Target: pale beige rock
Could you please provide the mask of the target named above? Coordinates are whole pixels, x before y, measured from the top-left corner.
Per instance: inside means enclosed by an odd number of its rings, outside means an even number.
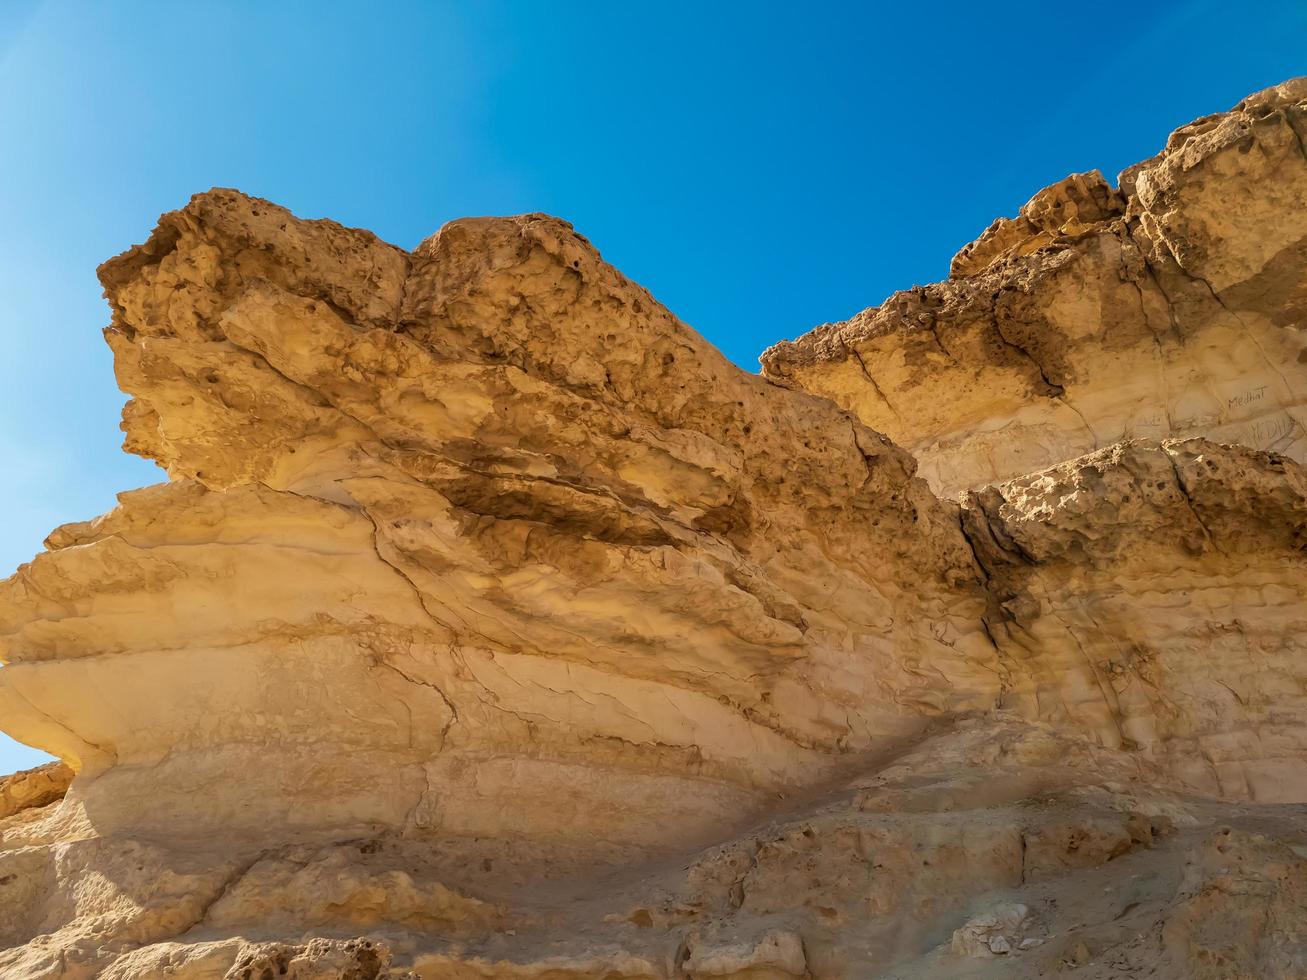
[[[966,924],[953,933],[950,943],[951,951],[958,956],[983,957],[1007,954],[1023,948],[1030,948],[1029,938],[1024,934],[1029,918],[1029,907],[1019,903],[1003,903],[968,920]]]
[[[1089,731],[1096,740],[1158,762],[1190,789],[1210,796],[1276,802],[1307,801],[1307,474],[1294,462],[1271,454],[1199,440],[1121,444],[1031,476],[969,494],[963,508],[963,524],[990,579],[994,602],[987,620],[1009,667],[1002,703],[1055,724]]]
[[[1298,79],[1248,98],[1233,110],[1177,129],[1160,155],[1124,171],[1115,190],[1097,172],[1073,176],[1038,193],[1015,219],[1001,219],[954,258],[950,280],[895,294],[879,307],[771,348],[761,357],[766,377],[831,398],[917,455],[923,476],[943,495],[1007,480],[1126,439],[1200,436],[1307,459],[1307,83]]]
[[[563,222],[540,216],[455,222],[408,256],[364,233],[296,219],[272,205],[217,190],[163,220],[153,239],[101,271],[116,312],[109,334],[121,382],[136,396],[124,414],[129,447],[156,456],[177,482],[128,494],[109,516],[54,532],[50,548],[3,587],[4,670],[0,699],[10,731],[73,760],[84,772],[77,798],[102,828],[150,824],[154,834],[410,831],[567,839],[586,848],[712,839],[785,788],[822,778],[847,754],[920,729],[930,716],[989,705],[997,689],[996,655],[979,624],[983,587],[954,512],[912,477],[912,459],[829,404],[743,374],[611,268]],[[198,787],[237,768],[247,771],[220,808],[205,804]],[[140,677],[150,677],[154,696],[142,704]]]
[[[123,494],[109,515],[54,530],[44,551],[0,587],[0,727],[68,762],[0,784],[0,978],[692,980],[896,977],[1302,976],[1307,786],[1307,482],[1294,433],[1258,437],[1260,419],[1298,411],[1305,160],[1287,141],[1303,119],[1307,88],[1294,81],[1177,132],[1162,155],[1124,173],[1116,190],[1095,174],[1068,177],[957,255],[952,279],[766,355],[767,378],[742,374],[559,220],[541,215],[455,221],[409,254],[368,235],[219,189],[162,218],[151,240],[103,266],[128,448],[160,461],[171,482]],[[1172,413],[1166,425],[1130,422],[1146,402]]]

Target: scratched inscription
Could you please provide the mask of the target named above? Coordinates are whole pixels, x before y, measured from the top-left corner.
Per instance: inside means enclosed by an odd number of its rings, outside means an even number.
[[[1244,430],[1244,437],[1240,440],[1253,445],[1270,445],[1283,439],[1294,431],[1298,425],[1298,421],[1286,413],[1281,413],[1273,416],[1256,420],[1247,424]]]
[[[1276,411],[1275,390],[1271,383],[1249,383],[1217,401],[1212,392],[1195,383],[1199,377],[1195,371],[1188,379],[1189,383],[1176,392],[1170,402],[1173,414],[1178,408],[1182,415],[1169,414],[1155,404],[1141,404],[1130,430],[1142,432],[1162,430],[1177,433],[1204,433],[1216,428],[1229,434],[1223,437],[1232,441],[1258,447],[1271,447],[1286,440],[1295,433],[1307,432],[1296,418],[1285,411]],[[1191,411],[1205,400],[1214,411]],[[1191,413],[1184,413],[1184,407],[1190,408]]]
[[[1261,385],[1257,387],[1245,390],[1229,398],[1226,407],[1235,408],[1243,408],[1265,400],[1268,385]]]

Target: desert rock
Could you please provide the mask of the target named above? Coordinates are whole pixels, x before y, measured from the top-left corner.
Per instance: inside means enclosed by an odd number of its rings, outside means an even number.
[[[411,253],[330,221],[305,221],[268,202],[218,188],[163,216],[150,239],[102,266],[127,449],[160,462],[169,482],[124,493],[108,515],[53,530],[45,550],[0,587],[0,727],[65,763],[0,782],[0,977],[209,980],[830,978],[964,976],[1301,976],[1307,857],[1307,476],[1300,434],[1306,179],[1307,83],[1294,81],[1178,131],[1161,154],[1109,184],[1096,174],[1068,177],[957,254],[951,279],[767,352],[762,377],[743,373],[611,265],[566,222],[541,214],[453,221]]]
[[[1001,219],[954,258],[950,280],[894,294],[880,306],[769,349],[762,357],[766,377],[833,399],[916,455],[931,486],[944,496],[1017,477],[1126,439],[1200,436],[1307,460],[1307,286],[1307,81],[1298,79],[1249,97],[1229,112],[1207,117],[1175,131],[1160,154],[1125,171],[1114,188],[1097,172],[1075,175],[1036,194],[1015,219]]]
[[[61,763],[52,763],[0,778],[0,820],[29,809],[43,807],[59,800],[65,795],[73,775],[69,767]]]

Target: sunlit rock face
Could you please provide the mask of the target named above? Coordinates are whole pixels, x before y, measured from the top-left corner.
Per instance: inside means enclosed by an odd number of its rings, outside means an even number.
[[[987,573],[995,607],[989,620],[1010,673],[1004,703],[1063,729],[1091,732],[1094,740],[1157,764],[1187,788],[1206,796],[1274,802],[1307,802],[1307,475],[1299,465],[1277,455],[1199,440],[1121,444],[1023,478],[968,494],[963,511],[964,526]]]
[[[294,218],[280,207],[217,190],[164,217],[151,240],[101,269],[115,317],[107,333],[122,386],[134,396],[124,412],[128,448],[159,461],[173,482],[131,493],[105,518],[55,531],[49,549],[4,586],[4,706],[9,729],[74,761],[89,777],[79,789],[97,824],[173,833],[391,830],[564,838],[587,848],[710,839],[791,787],[819,781],[848,755],[918,730],[933,717],[992,705],[998,686],[997,654],[982,630],[983,584],[953,508],[913,477],[913,459],[829,402],[743,374],[610,266],[563,221],[542,216],[454,222],[409,255],[364,232]],[[224,807],[206,801],[203,786],[226,783]]]
[[[957,255],[953,279],[768,352],[763,376],[746,375],[611,266],[564,221],[541,215],[454,221],[413,251],[225,189],[163,216],[150,239],[102,266],[128,449],[160,462],[170,482],[125,493],[109,515],[54,530],[44,551],[0,587],[0,728],[60,756],[69,767],[0,783],[0,977],[375,980],[379,978],[828,978],[1035,975],[1304,976],[1307,902],[1307,558],[1307,487],[1296,429],[1263,438],[1259,425],[1297,423],[1306,160],[1285,141],[1305,119],[1306,84],[1294,81],[1184,129],[1113,189],[1095,174],[1068,178]]]
[[[1015,219],[1000,219],[954,258],[950,280],[895,294],[882,305],[769,349],[762,357],[766,377],[834,400],[918,456],[921,473],[942,496],[1004,480],[1128,439],[1202,436],[1307,460],[1307,119],[1307,82],[1299,79],[1251,96],[1230,112],[1207,117],[1175,131],[1160,154],[1125,171],[1114,189],[1097,172],[1075,175],[1036,194]]]

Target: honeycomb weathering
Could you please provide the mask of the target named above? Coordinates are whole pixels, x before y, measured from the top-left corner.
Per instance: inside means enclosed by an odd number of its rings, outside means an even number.
[[[1307,82],[1297,80],[1177,131],[1163,152],[1109,184],[1095,173],[1057,183],[957,254],[951,278],[766,352],[762,377],[743,373],[612,266],[564,221],[543,215],[456,220],[409,254],[372,236],[224,189],[201,194],[99,272],[114,314],[106,334],[124,391],[126,448],[160,462],[170,482],[123,494],[112,513],[53,531],[46,550],[0,586],[0,727],[61,757],[73,770],[36,771],[0,789],[0,976],[83,978],[716,978],[1000,976],[1300,976],[1307,972],[1307,665],[1304,286],[1307,257]]]

